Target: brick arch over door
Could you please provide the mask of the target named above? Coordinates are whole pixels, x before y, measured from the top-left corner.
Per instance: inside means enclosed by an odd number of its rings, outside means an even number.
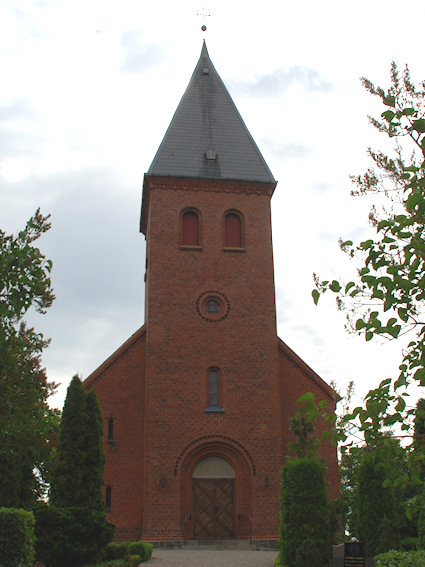
[[[178,472],[180,492],[181,525],[183,537],[190,539],[194,538],[194,487],[194,471],[201,461],[210,457],[217,457],[223,459],[229,463],[235,472],[234,487],[235,521],[235,538],[240,539],[248,539],[250,534],[250,522],[252,518],[252,509],[251,500],[253,476],[252,464],[243,451],[237,446],[230,443],[217,440],[211,440],[194,445],[182,458]]]

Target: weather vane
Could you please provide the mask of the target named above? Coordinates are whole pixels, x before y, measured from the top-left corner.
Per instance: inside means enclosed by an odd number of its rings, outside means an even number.
[[[209,17],[211,15],[208,13],[206,13],[206,9],[203,7],[201,12],[199,12],[198,11],[197,16],[201,16],[204,21],[205,17]],[[207,29],[207,27],[204,22],[201,27],[201,29],[204,33]]]

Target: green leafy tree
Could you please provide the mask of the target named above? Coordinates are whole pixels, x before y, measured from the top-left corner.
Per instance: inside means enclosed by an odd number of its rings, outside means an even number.
[[[31,508],[44,489],[48,476],[47,465],[58,422],[58,413],[48,407],[47,399],[54,389],[54,384],[48,382],[46,374],[41,364],[41,353],[48,343],[42,335],[27,327],[23,319],[31,307],[42,313],[50,306],[54,298],[50,279],[51,263],[33,243],[50,228],[49,217],[43,217],[38,209],[18,235],[12,235],[0,230],[0,439],[0,505]]]
[[[311,294],[316,304],[321,294],[329,290],[337,294],[337,305],[348,312],[350,327],[353,331],[363,335],[368,342],[376,335],[394,340],[410,331],[412,338],[404,355],[399,374],[393,385],[396,389],[406,385],[412,377],[421,385],[425,385],[425,176],[425,93],[424,82],[417,88],[411,81],[408,67],[400,74],[394,62],[391,69],[391,87],[387,90],[375,86],[367,79],[362,79],[363,84],[368,91],[382,101],[385,109],[379,119],[369,118],[371,124],[395,143],[393,154],[388,155],[381,151],[368,150],[374,165],[365,174],[352,178],[356,188],[352,195],[375,195],[375,204],[370,213],[370,221],[375,229],[375,236],[356,245],[351,240],[341,241],[341,247],[350,257],[355,258],[361,263],[356,278],[346,283],[337,280],[327,281],[315,277],[316,287]],[[395,405],[405,405],[399,396],[395,401]],[[396,409],[394,413],[401,412],[403,408]]]
[[[343,459],[346,465],[343,477],[347,482],[346,499],[350,509],[348,518],[351,530],[364,540],[369,554],[397,546],[399,535],[412,540],[417,532],[417,506],[415,502],[415,486],[419,479],[418,455],[419,439],[409,447],[402,448],[390,434],[398,423],[397,433],[404,436],[412,436],[415,409],[406,405],[408,393],[405,389],[412,380],[425,386],[425,228],[425,83],[417,87],[411,81],[408,66],[400,74],[394,62],[391,68],[391,84],[388,90],[375,86],[368,79],[362,78],[363,86],[382,102],[384,109],[379,119],[369,117],[371,124],[393,142],[393,151],[389,153],[368,149],[373,165],[365,174],[351,178],[355,185],[354,196],[372,196],[375,202],[368,218],[375,230],[373,237],[355,245],[351,240],[341,241],[341,249],[358,263],[357,276],[348,282],[321,280],[315,275],[316,289],[311,293],[316,304],[322,294],[330,290],[336,294],[338,308],[347,311],[348,328],[370,340],[377,336],[395,340],[409,332],[411,339],[403,355],[397,376],[381,381],[378,387],[369,391],[363,405],[346,414],[339,424],[340,439],[344,441],[349,435],[348,446],[353,444],[353,431],[361,438],[362,447],[350,449]]]

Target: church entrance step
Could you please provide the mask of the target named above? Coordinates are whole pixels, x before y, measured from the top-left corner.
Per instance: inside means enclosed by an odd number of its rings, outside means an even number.
[[[249,540],[234,540],[230,539],[216,540],[209,539],[207,540],[190,540],[186,541],[186,543],[182,545],[182,549],[191,550],[249,550],[254,549],[254,547]]]

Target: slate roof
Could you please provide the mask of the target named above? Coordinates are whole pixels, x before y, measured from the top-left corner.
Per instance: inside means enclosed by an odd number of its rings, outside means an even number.
[[[204,42],[199,60],[189,83],[154,159],[148,171],[147,176],[162,176],[271,182],[275,183],[273,176],[251,135],[245,125],[228,91],[213,65]]]

